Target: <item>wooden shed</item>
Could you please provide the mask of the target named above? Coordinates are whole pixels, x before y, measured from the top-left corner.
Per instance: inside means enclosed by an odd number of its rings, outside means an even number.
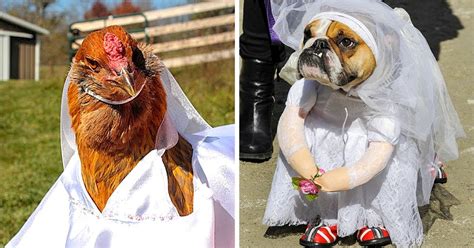
[[[36,25],[16,17],[10,15],[4,12],[0,12],[0,81],[12,79],[30,79],[39,80],[40,50],[40,44],[39,35],[48,35],[49,31]]]

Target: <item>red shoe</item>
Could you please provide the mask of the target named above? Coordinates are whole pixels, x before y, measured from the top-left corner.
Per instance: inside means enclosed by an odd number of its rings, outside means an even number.
[[[438,167],[435,167],[436,174],[434,183],[436,183],[443,184],[447,182],[447,175],[444,169],[445,166],[443,162],[439,161],[438,163]]]
[[[299,243],[303,246],[308,247],[327,247],[334,246],[338,240],[337,231],[337,225],[329,226],[324,225],[320,224],[318,225],[312,224],[308,224],[306,231],[300,239]]]
[[[378,227],[372,227],[370,228],[366,226],[357,231],[357,240],[360,246],[372,246],[374,245],[381,246],[387,245],[391,243],[391,240],[388,231],[383,227],[382,226]]]
[[[442,184],[447,183],[447,175],[445,171],[445,165],[436,154],[435,157],[434,161],[435,165],[432,166],[431,171],[434,178],[435,178],[434,183],[438,184]]]

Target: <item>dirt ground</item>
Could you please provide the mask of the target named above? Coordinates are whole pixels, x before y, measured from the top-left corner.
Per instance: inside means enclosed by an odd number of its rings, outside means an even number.
[[[412,16],[413,21],[427,38],[438,60],[443,73],[452,99],[463,124],[467,137],[459,141],[460,159],[449,162],[447,170],[448,176],[448,183],[441,186],[436,186],[432,194],[431,205],[421,208],[425,233],[425,239],[423,247],[474,247],[474,182],[472,168],[474,160],[474,60],[474,0],[421,0],[414,4],[410,4],[406,1],[388,1],[393,7],[395,3],[405,8]],[[273,157],[268,161],[260,164],[255,163],[241,162],[240,167],[240,247],[297,247],[301,228],[292,228],[286,230],[275,238],[268,238],[264,237],[268,227],[261,224],[274,171],[278,149],[278,145],[275,140]],[[281,110],[284,99],[284,93],[277,91],[277,111]],[[346,240],[348,244],[343,245],[358,245],[350,240]]]

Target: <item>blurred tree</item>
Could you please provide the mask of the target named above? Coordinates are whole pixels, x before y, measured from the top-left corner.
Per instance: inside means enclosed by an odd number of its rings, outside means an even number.
[[[45,9],[51,4],[55,2],[55,0],[34,0],[33,2],[35,5],[38,15],[44,18],[45,14]]]
[[[106,5],[101,2],[100,0],[96,0],[91,7],[91,9],[87,11],[84,15],[85,20],[86,19],[90,19],[95,18],[105,17],[111,14]]]
[[[138,0],[134,1],[137,7],[138,6],[142,12],[154,9],[152,2],[153,1],[147,0]]]
[[[133,4],[132,1],[128,0],[123,0],[122,2],[115,7],[112,11],[112,13],[116,15],[125,14],[136,13],[141,12],[140,7],[137,7],[139,6]]]

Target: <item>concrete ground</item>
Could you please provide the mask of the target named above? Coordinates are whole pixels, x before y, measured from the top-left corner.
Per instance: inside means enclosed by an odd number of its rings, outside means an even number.
[[[425,231],[425,239],[423,247],[474,247],[474,181],[473,177],[474,155],[474,21],[474,0],[421,0],[414,4],[410,5],[407,0],[398,1],[387,1],[393,6],[397,4],[406,8],[412,16],[413,21],[420,29],[428,40],[438,60],[443,73],[452,99],[463,124],[467,137],[459,141],[460,159],[449,162],[447,170],[448,176],[448,184],[434,187],[431,204],[421,209]],[[301,228],[290,228],[277,233],[261,223],[274,171],[278,149],[278,145],[275,141],[274,146],[275,152],[270,160],[260,164],[244,162],[240,163],[240,247],[297,247]],[[281,110],[284,99],[284,89],[283,93],[278,92],[280,99],[277,103],[277,112]],[[270,238],[263,237],[267,231],[272,231],[276,237]],[[347,245],[356,245],[353,240],[346,240]]]

